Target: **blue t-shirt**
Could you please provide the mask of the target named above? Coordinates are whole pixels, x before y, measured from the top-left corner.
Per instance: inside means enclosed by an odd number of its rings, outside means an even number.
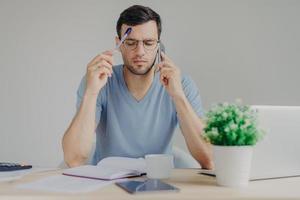
[[[97,125],[96,132],[96,146],[92,161],[92,164],[96,164],[103,158],[111,156],[120,156],[137,158],[143,157],[147,154],[171,153],[171,141],[174,131],[178,124],[178,119],[174,103],[164,87],[159,80],[159,73],[155,74],[152,84],[144,97],[139,102],[134,98],[128,89],[123,76],[123,65],[117,65],[113,67],[113,76],[109,78],[107,83],[100,91],[97,99],[96,112],[96,121]],[[199,117],[203,116],[201,101],[199,92],[193,80],[188,75],[182,75],[182,81],[183,89],[188,100]],[[86,86],[86,79],[84,76],[77,91],[77,110],[79,109]]]

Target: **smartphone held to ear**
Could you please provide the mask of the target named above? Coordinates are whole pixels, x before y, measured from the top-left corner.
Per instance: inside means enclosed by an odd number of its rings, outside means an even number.
[[[157,61],[159,64],[162,60],[161,52],[165,53],[165,47],[161,41],[159,44],[158,52]]]

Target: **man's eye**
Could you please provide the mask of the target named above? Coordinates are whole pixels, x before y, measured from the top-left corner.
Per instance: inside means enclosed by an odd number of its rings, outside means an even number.
[[[133,41],[126,41],[126,45],[130,46],[134,46],[135,44],[135,42]]]
[[[147,46],[151,46],[155,45],[155,41],[146,41],[143,43]]]
[[[129,46],[132,46],[136,43],[134,42],[127,42],[125,43]]]

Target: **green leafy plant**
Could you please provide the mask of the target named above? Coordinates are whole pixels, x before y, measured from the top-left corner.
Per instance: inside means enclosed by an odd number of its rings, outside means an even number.
[[[264,134],[263,130],[258,129],[257,122],[257,112],[249,107],[251,106],[243,105],[239,103],[231,103],[233,104],[225,103],[220,103],[211,108],[206,114],[206,125],[204,129],[204,138],[212,144],[214,145],[229,146],[233,146],[254,145],[262,138]]]

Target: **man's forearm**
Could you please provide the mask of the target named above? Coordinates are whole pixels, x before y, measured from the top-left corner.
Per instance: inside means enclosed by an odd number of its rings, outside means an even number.
[[[202,121],[197,115],[190,104],[187,98],[183,95],[184,96],[177,97],[173,99],[175,104],[178,117],[180,126],[189,150],[194,158],[201,164],[202,168],[211,169],[213,168],[212,155],[211,145],[204,141],[203,137],[201,136],[203,129],[204,125]]]
[[[93,136],[95,129],[95,116],[97,96],[93,95],[84,95],[82,102],[78,111],[64,135],[63,140],[63,144],[64,158],[66,163],[71,167],[77,166],[83,164],[89,156],[92,146],[94,136]]]

